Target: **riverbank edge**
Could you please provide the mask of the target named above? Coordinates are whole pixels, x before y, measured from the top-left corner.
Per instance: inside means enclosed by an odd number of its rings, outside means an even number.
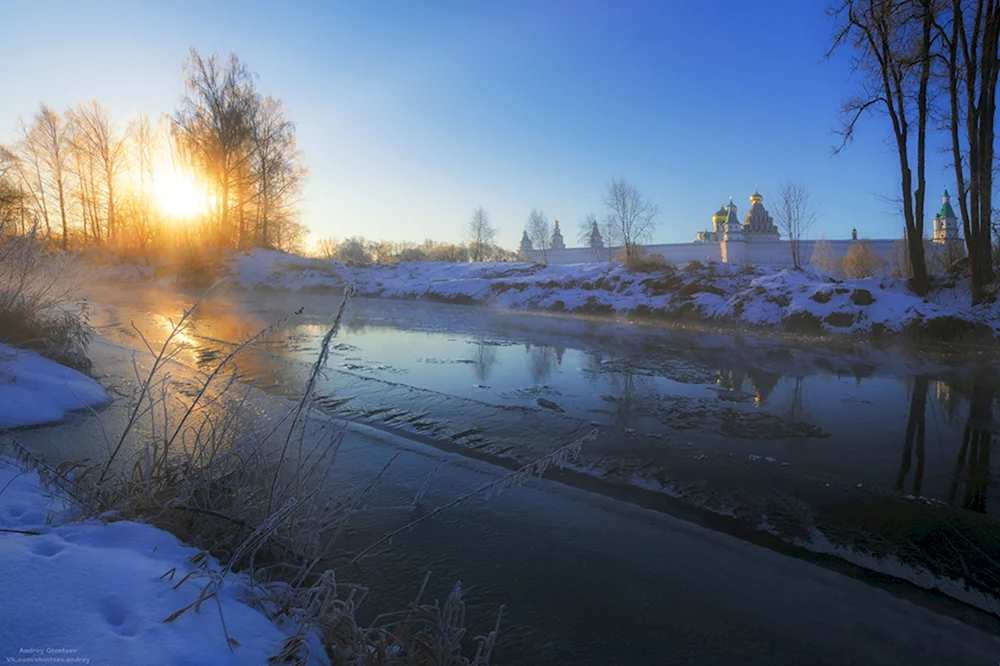
[[[501,307],[505,310],[518,313],[561,317],[655,327],[662,326],[697,332],[762,335],[804,343],[822,342],[847,347],[867,343],[918,349],[943,343],[955,349],[1000,355],[1000,334],[996,334],[984,323],[969,319],[939,317],[927,322],[913,324],[899,331],[876,330],[870,333],[836,332],[824,327],[822,321],[805,317],[792,317],[782,326],[753,325],[738,319],[715,316],[702,316],[696,311],[657,310],[642,307],[620,311],[599,307],[593,308],[585,306],[573,309],[562,307]],[[431,293],[396,295],[388,295],[383,292],[359,290],[355,283],[355,297],[404,302],[423,302],[481,308],[498,308],[493,298],[476,299],[462,295],[450,298]],[[312,295],[326,294],[340,299],[347,284],[307,287],[295,290],[274,288],[266,285],[245,286],[223,281],[220,286],[246,292],[281,293]]]

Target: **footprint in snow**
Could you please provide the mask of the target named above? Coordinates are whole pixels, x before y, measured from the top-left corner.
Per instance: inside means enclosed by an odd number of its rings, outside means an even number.
[[[134,617],[130,615],[130,613],[117,594],[111,594],[104,597],[99,603],[99,609],[103,618],[108,624],[112,631],[121,636],[134,636],[136,633]]]
[[[43,557],[51,557],[61,552],[65,548],[65,544],[61,540],[57,540],[53,537],[46,538],[40,537],[34,540],[30,548],[32,552]]]

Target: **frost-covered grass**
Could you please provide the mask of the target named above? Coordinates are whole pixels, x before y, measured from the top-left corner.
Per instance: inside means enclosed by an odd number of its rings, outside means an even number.
[[[899,335],[937,339],[980,341],[1000,336],[1000,306],[996,301],[972,308],[965,279],[938,277],[929,296],[921,299],[910,291],[905,280],[881,279],[837,280],[809,271],[692,262],[682,268],[656,262],[547,265],[527,263],[446,263],[420,262],[362,266],[320,259],[309,259],[273,251],[258,250],[229,256],[217,271],[226,283],[237,288],[300,291],[339,289],[351,282],[361,296],[491,305],[506,308],[668,320],[855,337],[888,337]],[[143,272],[118,269],[115,278],[142,279]]]
[[[50,253],[41,240],[33,233],[21,236],[8,233],[0,222],[0,342],[37,351],[63,364],[86,371],[91,365],[86,353],[91,336],[86,307],[69,307],[75,286],[64,276],[68,262],[66,257]]]

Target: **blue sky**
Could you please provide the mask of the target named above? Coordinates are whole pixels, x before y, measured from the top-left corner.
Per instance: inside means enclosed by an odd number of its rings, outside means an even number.
[[[824,60],[832,28],[821,0],[600,2],[590,0],[461,2],[377,1],[323,2],[44,2],[5,0],[4,24],[18,27],[5,36],[5,64],[0,71],[0,143],[12,139],[16,117],[33,113],[41,100],[58,109],[95,97],[121,119],[143,110],[153,115],[174,111],[183,89],[181,67],[192,45],[204,54],[235,51],[259,76],[260,90],[282,98],[291,112],[310,175],[301,217],[316,236],[456,240],[475,207],[487,208],[505,246],[515,247],[532,207],[559,221],[572,245],[578,223],[589,212],[601,213],[603,190],[612,177],[624,177],[661,207],[655,242],[684,242],[709,225],[712,213],[732,195],[742,214],[756,185],[767,200],[785,180],[804,181],[821,216],[812,234],[845,239],[855,225],[862,237],[900,237],[903,220],[879,198],[898,194],[898,162],[887,141],[890,130],[884,117],[870,118],[846,153],[832,156],[840,103],[852,90],[846,54]],[[941,189],[952,185],[935,136],[928,178],[930,212],[937,209]]]

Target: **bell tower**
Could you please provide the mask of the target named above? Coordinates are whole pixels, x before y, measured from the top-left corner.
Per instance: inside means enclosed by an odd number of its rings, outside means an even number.
[[[933,235],[932,240],[936,243],[942,243],[959,240],[958,227],[958,220],[950,203],[950,198],[946,189],[942,197],[942,204],[938,213],[933,220]]]

